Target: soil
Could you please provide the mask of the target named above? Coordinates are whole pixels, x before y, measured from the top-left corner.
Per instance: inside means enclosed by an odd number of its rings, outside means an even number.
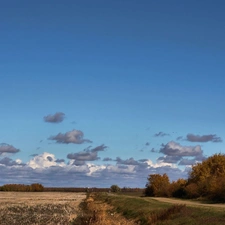
[[[86,193],[75,193],[53,192],[0,192],[0,225],[22,225],[26,224],[33,225],[54,225],[58,224],[63,225],[67,225],[77,217],[80,212],[79,205],[86,197]]]

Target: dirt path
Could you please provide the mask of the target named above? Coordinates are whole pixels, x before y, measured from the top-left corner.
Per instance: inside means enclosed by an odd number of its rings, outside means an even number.
[[[213,208],[211,207],[217,208],[221,208],[225,209],[225,204],[209,204],[203,203],[187,200],[176,199],[170,198],[154,197],[155,198],[151,198],[151,199],[167,203],[176,204],[184,204],[189,206],[198,207],[208,207]]]

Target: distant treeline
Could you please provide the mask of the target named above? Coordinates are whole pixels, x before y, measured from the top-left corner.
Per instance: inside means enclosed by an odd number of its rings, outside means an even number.
[[[79,187],[45,187],[44,190],[46,192],[106,192],[111,189],[107,188],[95,188]]]
[[[45,187],[41,184],[37,183],[35,183],[30,185],[20,184],[6,184],[2,186],[0,186],[0,191],[9,191],[28,192],[110,192],[113,190],[110,188],[102,188],[90,187],[92,188],[84,187]],[[143,192],[143,189],[139,188],[134,188],[124,187],[120,189],[120,191],[125,193],[128,192]]]
[[[44,191],[44,188],[42,184],[36,183],[34,183],[30,185],[18,184],[6,184],[0,187],[0,191],[10,191],[27,192],[40,192]]]
[[[99,188],[93,187],[89,188],[85,187],[44,187],[44,191],[47,192],[108,192],[112,191],[111,188]],[[123,187],[125,188],[121,188],[121,192],[143,192],[144,189],[138,188],[131,188]]]

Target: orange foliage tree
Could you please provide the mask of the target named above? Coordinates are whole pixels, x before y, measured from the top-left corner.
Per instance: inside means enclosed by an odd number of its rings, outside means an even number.
[[[187,195],[193,196],[192,195],[194,194],[196,198],[197,197],[204,197],[219,201],[225,201],[225,155],[223,154],[215,154],[204,161],[193,166],[189,177],[188,184],[186,188]],[[193,191],[194,193],[190,193]]]
[[[161,174],[151,174],[150,176],[149,174],[147,185],[146,183],[145,195],[148,196],[157,196],[155,197],[163,196],[167,196],[169,195],[168,190],[168,188],[170,184],[169,179],[167,175],[168,174],[159,175]]]

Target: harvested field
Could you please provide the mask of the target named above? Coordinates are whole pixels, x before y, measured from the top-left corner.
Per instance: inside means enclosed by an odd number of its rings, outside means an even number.
[[[0,224],[3,225],[13,225],[11,224],[22,225],[26,224],[33,225],[43,225],[45,224],[54,225],[58,224],[63,225],[68,225],[72,220],[76,218],[79,212],[79,205],[86,197],[86,193],[77,193],[55,192],[0,192]]]

